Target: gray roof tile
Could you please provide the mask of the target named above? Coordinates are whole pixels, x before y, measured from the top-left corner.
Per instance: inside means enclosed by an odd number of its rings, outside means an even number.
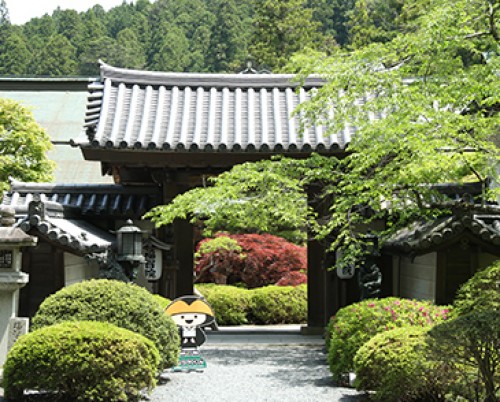
[[[452,216],[443,217],[427,222],[416,222],[409,226],[400,230],[384,243],[384,248],[389,251],[420,254],[432,252],[445,244],[449,244],[457,241],[461,238],[466,235],[479,239],[496,247],[500,246],[500,207],[493,205],[488,205],[485,207],[473,206],[465,206],[461,209],[456,211]]]
[[[322,80],[314,77],[308,80],[300,88],[292,75],[268,74],[206,74],[149,72],[116,68],[101,63],[101,81],[90,85],[85,121],[86,137],[75,142],[82,147],[121,149],[136,149],[162,151],[266,151],[270,152],[321,151],[343,149],[349,141],[353,131],[351,127],[336,135],[327,137],[325,127],[313,125],[300,133],[299,115],[292,115],[297,106],[310,98],[314,89],[322,85]]]
[[[134,218],[139,218],[150,209],[159,204],[161,197],[159,187],[143,186],[130,186],[99,184],[63,184],[41,183],[26,183],[14,181],[11,184],[11,190],[5,193],[2,201],[2,205],[14,208],[18,217],[26,215],[31,201],[38,200],[50,203],[51,207],[49,213],[52,217],[62,217],[64,209],[72,211],[74,216],[108,216]]]
[[[55,218],[43,217],[39,215],[32,215],[27,217],[19,224],[20,228],[27,232],[34,229],[40,236],[46,237],[52,241],[60,244],[76,251],[82,254],[104,252],[112,246],[115,240],[113,235],[98,228],[82,220],[75,220],[60,218]]]

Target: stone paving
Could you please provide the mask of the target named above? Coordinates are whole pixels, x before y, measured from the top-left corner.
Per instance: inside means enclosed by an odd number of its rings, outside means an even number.
[[[273,327],[244,327],[222,328],[217,332],[207,331],[207,343],[201,347],[202,356],[206,359],[208,366],[203,372],[177,373],[167,372],[162,375],[163,381],[151,393],[151,402],[175,401],[182,402],[248,402],[284,402],[317,402],[321,401],[356,402],[367,401],[366,395],[353,389],[339,387],[334,384],[327,366],[324,351],[324,341],[320,335],[301,335],[299,326],[275,326]]]

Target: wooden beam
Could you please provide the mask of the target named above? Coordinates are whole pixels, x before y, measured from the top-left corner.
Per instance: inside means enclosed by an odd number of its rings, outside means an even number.
[[[104,164],[111,165],[158,168],[160,167],[177,168],[187,167],[206,168],[214,167],[217,168],[229,169],[238,164],[270,159],[280,154],[276,152],[263,152],[259,151],[249,152],[235,152],[229,151],[225,152],[213,151],[180,151],[133,149],[111,149],[96,147],[82,147],[81,149],[85,159],[90,160],[99,161]],[[299,159],[308,158],[312,153],[308,151],[289,152],[282,153],[283,156]],[[325,152],[319,151],[317,153],[327,156],[334,156],[340,157],[346,152],[342,151],[330,150]]]

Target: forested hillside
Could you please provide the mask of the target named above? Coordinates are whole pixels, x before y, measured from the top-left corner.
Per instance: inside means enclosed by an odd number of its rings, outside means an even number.
[[[135,0],[132,5],[129,1],[108,11],[97,5],[84,12],[57,9],[52,14],[33,19],[23,25],[11,25],[5,1],[0,0],[0,75],[91,76],[98,74],[97,60],[101,59],[109,64],[120,67],[161,71],[222,72],[238,72],[247,68],[250,60],[254,69],[278,72],[287,71],[286,65],[292,53],[308,48],[326,51],[337,46],[354,47],[373,41],[388,41],[396,31],[405,29],[405,22],[419,11],[404,8],[404,0],[158,0]]]

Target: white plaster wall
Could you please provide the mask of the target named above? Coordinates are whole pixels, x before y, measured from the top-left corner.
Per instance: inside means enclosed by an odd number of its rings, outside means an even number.
[[[99,269],[98,264],[94,261],[89,263],[82,257],[76,256],[69,253],[65,253],[64,256],[65,282],[65,286],[68,286],[74,283],[82,282],[82,281],[98,277]]]
[[[437,253],[430,253],[425,255],[414,258],[413,260],[408,257],[400,257],[398,267],[399,273],[398,292],[400,297],[435,301],[436,295],[436,275]]]

